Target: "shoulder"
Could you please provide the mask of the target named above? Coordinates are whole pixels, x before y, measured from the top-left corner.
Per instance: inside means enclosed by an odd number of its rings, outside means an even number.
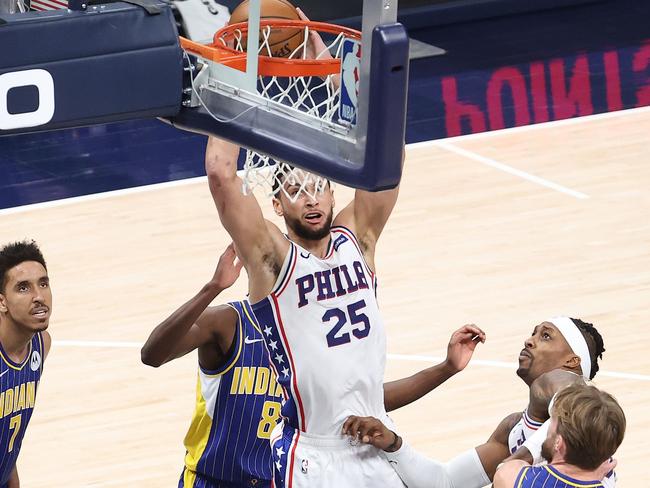
[[[203,329],[208,329],[218,336],[232,331],[236,326],[240,318],[240,310],[237,308],[235,303],[231,304],[225,304],[209,307],[202,313],[197,321],[197,325]]]
[[[520,472],[526,467],[530,465],[520,460],[507,461],[499,467],[496,472],[494,478],[494,488],[510,488],[514,487],[515,482]]]
[[[41,336],[43,343],[43,358],[45,359],[49,353],[49,351],[51,347],[52,339],[50,333],[47,331],[43,331],[41,332]]]

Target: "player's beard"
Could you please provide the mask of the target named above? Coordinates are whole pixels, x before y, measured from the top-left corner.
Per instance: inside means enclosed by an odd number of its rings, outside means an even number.
[[[303,224],[299,219],[295,219],[285,214],[285,222],[288,228],[301,239],[318,241],[329,235],[333,219],[333,211],[331,208],[325,219],[324,223],[320,228],[314,229]]]
[[[554,450],[554,445],[557,437],[556,435],[552,437],[548,436],[542,444],[541,453],[542,457],[549,463],[551,463],[553,458]]]

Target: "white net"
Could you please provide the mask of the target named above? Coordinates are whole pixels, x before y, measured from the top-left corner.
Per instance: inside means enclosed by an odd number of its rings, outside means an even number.
[[[339,124],[338,115],[340,96],[340,82],[338,73],[325,76],[258,76],[258,92],[264,98],[313,117],[315,125],[323,122]],[[294,201],[304,193],[313,197],[325,188],[327,180],[323,177],[303,170],[285,162],[276,161],[268,155],[248,150],[242,174],[244,193],[249,193],[260,187],[264,189],[268,195],[275,195],[282,190],[288,198]],[[343,42],[347,35],[343,32],[332,34],[318,31],[306,23],[303,27],[289,29],[285,27],[265,25],[260,28],[259,55],[272,57],[280,53],[278,38],[286,37],[287,31],[295,41],[289,53],[285,46],[281,58],[301,60],[310,59],[323,60],[341,57]],[[223,45],[244,53],[247,48],[246,32],[235,28],[218,39]]]

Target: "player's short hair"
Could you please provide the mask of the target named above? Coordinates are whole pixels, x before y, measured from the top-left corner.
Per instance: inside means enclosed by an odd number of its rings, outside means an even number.
[[[598,359],[602,359],[602,355],[605,351],[604,342],[601,335],[593,324],[572,317],[571,319],[579,329],[583,336],[587,344],[591,361],[591,369],[589,377],[593,379],[599,370]]]
[[[557,394],[551,414],[557,421],[557,434],[561,435],[566,445],[565,461],[570,464],[586,470],[594,470],[615,453],[622,442],[626,427],[626,419],[623,411],[613,396],[593,386],[576,383],[563,389]]]
[[[38,246],[35,241],[29,241],[25,240],[8,244],[0,249],[0,292],[4,292],[5,288],[8,271],[14,267],[26,261],[34,261],[39,263],[47,270],[46,262]]]

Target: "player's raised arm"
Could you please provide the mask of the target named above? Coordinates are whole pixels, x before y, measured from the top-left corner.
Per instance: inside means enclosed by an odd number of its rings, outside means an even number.
[[[251,267],[258,268],[266,256],[283,256],[289,245],[276,227],[265,221],[261,209],[256,199],[252,194],[244,195],[242,191],[242,181],[237,175],[237,160],[239,152],[239,146],[224,140],[214,137],[210,137],[206,146],[205,164],[210,190],[222,223],[236,244],[239,255],[250,274]],[[255,275],[249,278],[256,279]]]
[[[353,201],[339,213],[334,221],[334,225],[342,225],[348,227],[356,234],[365,256],[369,263],[374,269],[374,251],[376,243],[384,228],[392,212],[398,198],[399,186],[390,190],[371,192],[357,189]],[[403,150],[402,155],[402,165],[405,155]]]
[[[214,298],[234,283],[240,274],[241,263],[237,263],[232,243],[222,255],[213,277],[201,290],[200,292],[173,313],[153,330],[141,350],[141,359],[144,364],[157,367],[171,360],[184,355],[197,348],[207,344],[215,344],[217,352],[221,348],[224,356],[227,352],[231,343],[237,321],[237,312],[228,306],[213,307],[207,308]]]
[[[473,324],[464,326],[454,332],[449,341],[446,360],[437,365],[421,371],[409,377],[389,382],[384,384],[384,404],[387,412],[400,408],[417,400],[443,383],[452,376],[461,371],[466,367],[478,343],[485,342],[485,333]]]

